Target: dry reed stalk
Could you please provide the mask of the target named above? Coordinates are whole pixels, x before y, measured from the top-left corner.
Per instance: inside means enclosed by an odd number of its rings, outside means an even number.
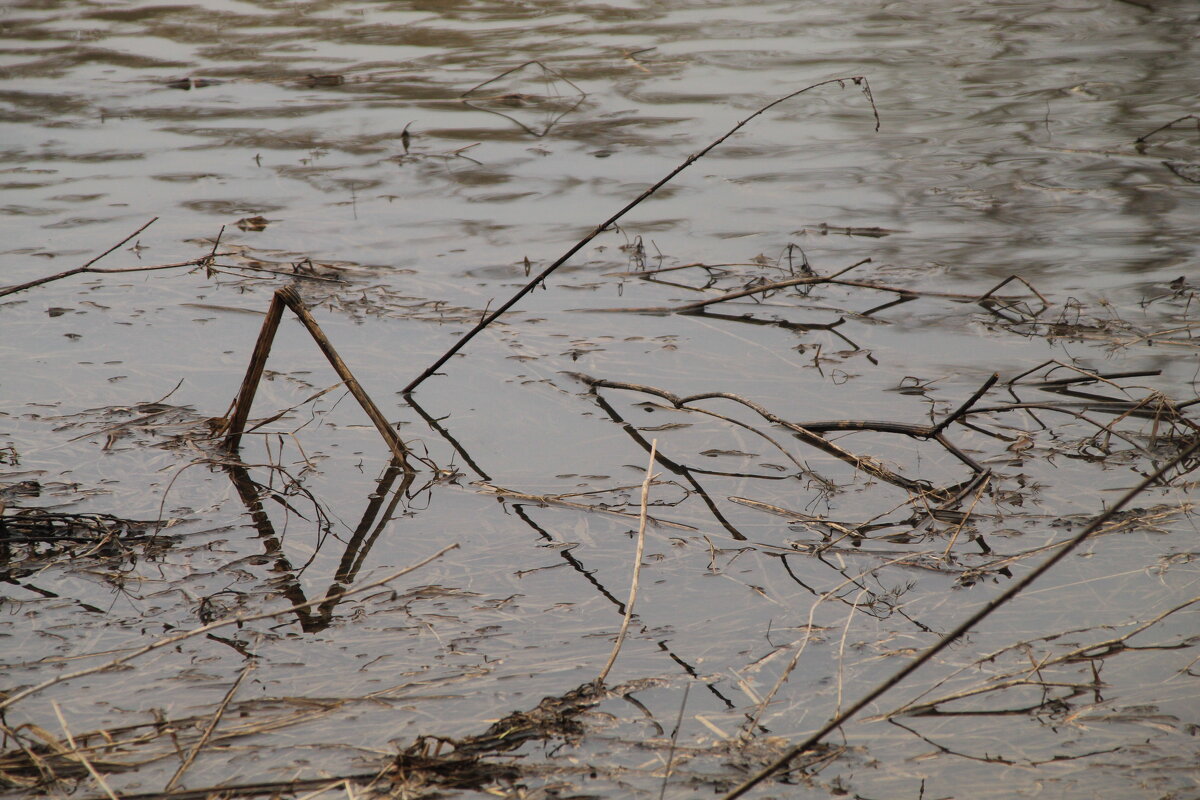
[[[648,497],[651,483],[654,477],[653,471],[657,449],[657,439],[652,440],[649,461],[642,486],[638,535],[630,591],[621,627],[608,660],[597,679],[598,684],[603,684],[615,663],[627,633],[637,596],[641,569],[648,515]]]
[[[224,428],[226,447],[235,451],[240,442],[254,397],[263,374],[268,356],[281,319],[282,312],[285,305],[294,312],[316,343],[330,364],[367,415],[393,454],[404,466],[405,472],[416,472],[408,462],[409,450],[352,373],[316,321],[304,306],[299,294],[291,286],[276,290],[274,294],[249,363],[247,371]]]

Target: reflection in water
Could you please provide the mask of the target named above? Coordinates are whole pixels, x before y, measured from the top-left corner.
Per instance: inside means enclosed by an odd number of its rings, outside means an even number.
[[[422,735],[465,738],[592,678],[609,645],[629,573],[628,518],[610,514],[657,436],[672,480],[654,487],[677,526],[651,530],[637,622],[619,664],[637,683],[638,712],[618,699],[579,718],[576,738],[519,751],[529,791],[548,791],[562,756],[598,769],[570,775],[580,794],[718,791],[815,727],[1048,553],[1069,531],[1195,436],[1197,146],[1195,115],[1195,4],[1187,0],[1040,4],[684,2],[680,0],[372,3],[184,2],[169,5],[11,2],[0,9],[0,288],[79,268],[136,230],[100,263],[116,269],[172,263],[198,268],[98,274],[82,271],[0,296],[0,491],[5,503],[180,520],[154,549],[132,539],[118,570],[97,555],[8,565],[11,613],[0,619],[13,685],[34,685],[85,654],[141,647],[163,627],[194,626],[196,613],[319,600],[290,621],[200,642],[87,686],[66,682],[45,696],[87,719],[77,741],[102,742],[172,706],[200,710],[158,718],[191,748],[250,656],[259,664],[214,735],[185,776],[189,789],[307,774],[348,775],[345,749],[405,750]],[[1192,632],[1174,613],[1188,607],[1192,485],[1154,492],[1008,614],[995,618],[893,704],[912,713],[890,738],[867,723],[847,731],[855,743],[787,790],[883,796],[1053,792],[1073,796],[1186,793],[1195,762],[1181,709],[1194,697]],[[270,429],[290,444],[263,457],[258,436],[242,445],[244,462],[207,473],[186,468],[205,445],[161,419],[80,434],[71,419],[100,409],[136,409],[182,381],[172,402],[215,417],[235,394],[272,291],[294,287],[422,466],[415,476],[382,461],[377,431],[351,402],[321,392],[339,381],[285,316],[255,402],[283,412]],[[854,85],[812,92],[760,116],[576,253],[407,398],[401,390],[559,254],[679,164],[771,100],[835,75],[867,75],[882,124]],[[818,449],[791,456],[794,430],[760,420],[734,422],[584,393],[567,372],[660,388],[673,395],[736,394],[788,420],[817,420],[809,434],[873,460],[860,471]],[[344,603],[338,592],[454,540],[463,547],[410,585]],[[163,747],[110,779],[118,792],[154,792],[172,779],[176,746]],[[58,730],[51,711],[22,702],[5,716],[32,753],[44,752],[21,725]],[[957,450],[852,424],[875,420],[950,436]],[[753,290],[785,281],[835,275],[853,265],[855,281]],[[504,497],[456,484],[458,466],[507,491]],[[688,682],[708,687],[692,694],[675,743],[666,739]],[[1001,382],[962,415],[955,410],[995,373]],[[941,504],[918,491],[929,484],[953,489]],[[96,744],[101,769],[123,752]],[[594,507],[547,502],[587,494]]]
[[[264,548],[264,555],[273,559],[272,570],[281,576],[272,581],[293,605],[305,605],[295,611],[301,630],[310,633],[322,630],[329,626],[335,608],[342,599],[343,592],[353,583],[377,539],[393,517],[397,505],[404,499],[416,476],[398,459],[393,459],[368,498],[368,503],[341,556],[331,583],[324,593],[327,599],[314,607],[307,605],[308,598],[298,578],[307,567],[296,568],[290,561],[282,544],[282,540],[263,504],[263,497],[270,497],[289,509],[291,504],[284,493],[254,481],[244,464],[228,460],[222,464],[240,498]],[[393,492],[392,485],[401,475],[404,479]],[[319,504],[313,503],[318,516],[323,516]]]

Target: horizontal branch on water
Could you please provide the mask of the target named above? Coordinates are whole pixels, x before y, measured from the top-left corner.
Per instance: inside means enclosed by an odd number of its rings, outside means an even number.
[[[984,472],[984,468],[943,437],[945,427],[966,414],[969,409],[999,378],[994,374],[974,394],[939,425],[914,425],[902,423],[859,421],[824,422],[813,425],[792,422],[780,417],[761,405],[739,395],[725,392],[707,392],[681,396],[653,386],[600,379],[579,372],[568,372],[563,373],[586,384],[590,389],[607,388],[644,393],[663,398],[676,409],[697,410],[690,406],[699,401],[710,399],[724,399],[747,407],[764,419],[786,429],[806,444],[844,461],[862,472],[921,496],[942,497],[951,494],[950,490],[936,489],[926,481],[910,479],[890,469],[874,458],[855,455],[820,435],[819,430],[867,430],[904,435],[919,439],[935,441],[978,474]]]

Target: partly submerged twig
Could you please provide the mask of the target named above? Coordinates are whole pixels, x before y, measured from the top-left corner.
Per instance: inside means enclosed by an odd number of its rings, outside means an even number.
[[[565,498],[578,495],[536,495],[512,490],[498,486],[486,481],[472,483],[482,493],[491,494],[501,498],[519,502],[523,501],[540,506],[555,506],[593,513],[600,513],[618,516],[628,519],[640,516],[615,508],[571,501]],[[695,526],[656,517],[647,517],[655,525],[681,530],[696,531]]]
[[[1107,510],[1097,516],[1075,536],[1066,542],[1059,551],[983,606],[904,667],[874,688],[840,714],[836,715],[802,742],[790,748],[780,757],[729,793],[723,796],[722,800],[733,800],[744,795],[747,791],[786,767],[797,756],[816,745],[828,734],[842,725],[869,704],[898,684],[1043,575],[1069,554],[1142,492],[1159,481],[1172,470],[1182,465],[1200,449],[1200,437],[1170,461],[1127,492]]]
[[[652,480],[657,446],[657,439],[651,441],[651,451],[645,477],[642,483],[638,534],[629,597],[625,607],[625,613],[621,627],[608,660],[597,678],[597,684],[603,684],[615,663],[625,638],[632,617],[637,596],[644,548],[647,519],[648,498]]]
[[[702,149],[686,159],[663,178],[645,190],[636,198],[595,228],[494,311],[482,319],[470,330],[457,340],[455,344],[402,390],[402,394],[409,394],[459,351],[472,339],[535,288],[598,235],[607,230],[627,213],[654,194],[690,165],[706,155],[751,121],[777,105],[817,88],[836,83],[844,87],[847,81],[861,87],[871,105],[876,123],[875,130],[879,131],[880,119],[865,75],[824,80],[779,98],[763,106],[735,125],[731,129]]]
[[[1200,116],[1194,113],[1190,113],[1163,124],[1146,134],[1135,139],[1135,145],[1144,145],[1147,140],[1152,136],[1181,122],[1191,119],[1197,120],[1197,127],[1200,132]]]
[[[666,789],[670,778],[677,746],[678,737],[681,730],[683,717],[690,689],[690,682],[685,685],[676,722],[671,734],[667,759],[662,783],[660,787],[659,800],[664,800]]]
[[[1018,298],[1007,296],[1001,297],[985,295],[982,299],[976,295],[928,290],[917,290],[874,282],[839,279],[837,276],[872,260],[868,258],[855,263],[831,275],[811,275],[758,284],[699,300],[671,306],[589,308],[577,310],[593,313],[702,314],[711,306],[724,302],[767,293],[791,287],[824,285],[850,287],[892,293],[898,296],[897,300],[863,313],[863,317],[887,307],[919,297],[937,297],[959,302],[972,302],[984,305],[986,301],[997,302],[1013,302]]]

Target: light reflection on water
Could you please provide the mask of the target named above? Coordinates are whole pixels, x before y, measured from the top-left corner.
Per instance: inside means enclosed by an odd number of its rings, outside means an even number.
[[[804,531],[725,500],[744,495],[830,517],[885,514],[904,494],[843,474],[837,461],[813,454],[809,466],[850,481],[843,495],[820,497],[806,483],[745,477],[784,459],[756,436],[610,394],[601,405],[564,371],[692,391],[740,392],[791,418],[926,420],[962,402],[993,370],[1010,377],[1052,357],[1103,370],[1163,370],[1140,381],[1180,401],[1195,396],[1195,349],[1112,344],[1123,323],[1149,331],[1187,323],[1187,312],[1159,301],[1175,278],[1195,275],[1198,188],[1163,164],[1200,162],[1194,125],[1168,129],[1137,149],[1134,139],[1195,109],[1197,8],[1189,2],[926,3],[429,3],[9,4],[0,11],[0,285],[78,266],[157,215],[135,252],[123,247],[102,263],[117,267],[188,260],[207,252],[216,236],[246,264],[312,262],[344,268],[353,285],[336,293],[304,283],[329,335],[401,432],[465,474],[422,495],[366,551],[363,571],[406,564],[454,540],[464,549],[420,575],[431,588],[304,639],[265,635],[256,640],[266,695],[370,691],[396,674],[440,688],[442,698],[305,731],[310,741],[374,747],[426,733],[459,736],[589,678],[604,658],[628,575],[628,521],[533,504],[503,505],[468,484],[481,478],[532,495],[606,489],[628,502],[646,455],[616,422],[662,437],[664,452],[695,467],[728,524],[716,523],[683,474],[671,472],[661,513],[700,532],[657,531],[641,614],[645,629],[621,658],[629,676],[662,676],[675,685],[647,696],[660,720],[674,719],[683,662],[708,681],[691,711],[735,731],[744,675],[761,695],[781,667],[755,661],[804,625],[814,596],[843,580],[793,557],[811,593],[735,536],[778,547]],[[146,617],[193,625],[194,600],[234,585],[259,594],[278,586],[223,472],[184,465],[196,454],[114,435],[112,408],[165,396],[201,417],[221,415],[236,388],[275,281],[167,271],[68,278],[0,301],[0,448],[12,441],[30,475],[80,486],[79,506],[134,517],[189,516],[194,535],[116,603],[107,584],[68,579],[71,590],[135,629]],[[582,314],[572,309],[667,305],[697,299],[695,290],[622,278],[639,235],[652,266],[728,262],[773,281],[790,242],[823,274],[870,257],[851,277],[974,296],[1019,273],[1053,301],[1056,321],[1091,320],[1094,338],[1021,334],[969,304],[926,298],[861,317],[884,299],[848,289],[731,310],[843,326],[804,334],[707,317]],[[1106,538],[1057,580],[1087,587],[1007,614],[973,642],[980,652],[1045,633],[1145,616],[1179,601],[1189,582],[1183,569],[1140,579],[1162,554],[1189,551],[1187,522],[1174,522],[1160,541],[1144,532]],[[418,392],[419,403],[459,442],[460,452],[394,395],[478,316],[524,282],[526,258],[538,270],[653,181],[771,99],[833,76],[867,75],[883,126],[855,85],[809,93],[753,122],[598,239]],[[385,457],[364,418],[333,393],[304,430],[246,454],[249,462],[285,461],[328,506],[334,538],[348,539]],[[1025,463],[992,439],[960,431],[965,444],[1026,489],[1028,506],[994,525],[992,547],[1013,552],[1048,541],[1056,517],[1095,512],[1134,471],[1067,458]],[[288,408],[337,381],[287,321],[255,410]],[[881,579],[912,615],[944,630],[989,589],[955,590],[945,574],[908,571]],[[788,737],[811,728],[832,710],[836,650],[815,645],[771,734]],[[291,507],[272,507],[296,584],[312,597],[327,588],[340,558]],[[846,686],[869,686],[895,666],[889,652],[926,643],[917,627],[890,618],[862,621]],[[197,650],[204,675],[167,663],[146,669],[147,684],[194,693],[196,707],[218,698],[240,665],[237,653]],[[966,762],[946,756],[855,783],[862,795],[953,791]],[[51,646],[32,627],[7,630],[31,660],[124,645],[116,628],[94,638],[63,609],[38,609],[68,633]],[[1046,780],[1073,795],[1139,792],[1115,766],[1088,777],[1070,771],[1005,775],[1010,794]],[[972,753],[1033,738],[1052,755],[1067,746],[1034,720],[1000,729],[993,720],[950,729]],[[1135,666],[1107,665],[1116,705],[1168,705],[1186,690],[1164,668],[1157,696],[1138,682]],[[961,465],[923,447],[877,441],[870,450],[942,484],[961,478]],[[885,737],[865,727],[871,757],[905,764],[927,745]],[[1130,744],[1121,722],[1098,724],[1083,749]],[[987,795],[1000,768],[972,762],[973,793]],[[80,706],[78,725],[117,724],[120,712]],[[198,763],[189,785],[229,778],[225,764]],[[823,232],[819,224],[889,230],[880,238]],[[1170,760],[1184,750],[1170,732],[1154,742]],[[508,69],[536,58],[535,65],[460,97]],[[312,762],[339,773],[343,754],[322,754]],[[234,227],[252,215],[270,220],[259,233]],[[817,619],[839,634],[847,608]],[[895,391],[909,381],[932,382],[928,394]],[[246,781],[262,767],[233,762]],[[1179,776],[1162,770],[1164,795]]]

